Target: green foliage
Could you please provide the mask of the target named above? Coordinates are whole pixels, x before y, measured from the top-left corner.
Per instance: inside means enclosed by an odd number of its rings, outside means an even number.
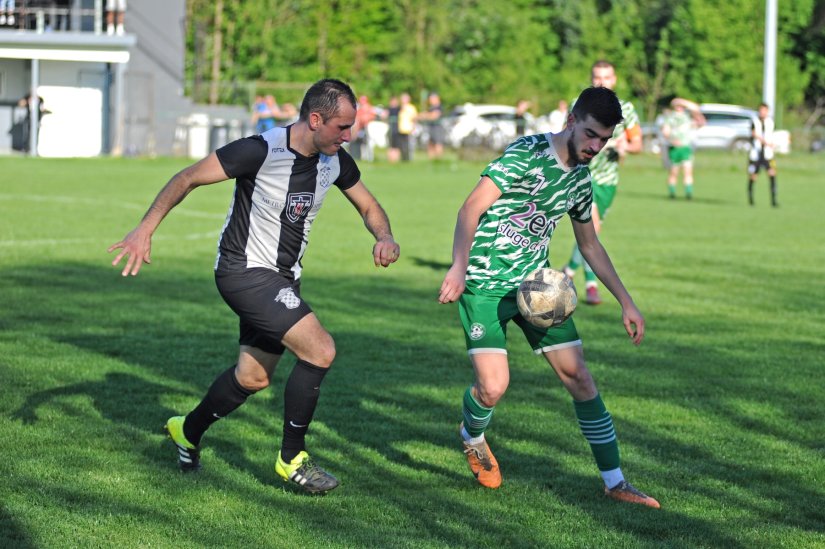
[[[628,157],[622,168],[622,186],[600,237],[647,320],[647,337],[638,349],[628,342],[615,301],[579,309],[573,316],[584,341],[587,361],[615,421],[627,478],[662,501],[660,512],[607,501],[590,452],[577,427],[570,398],[544,361],[531,353],[517,329],[510,327],[511,382],[487,434],[505,475],[501,489],[485,492],[472,479],[457,439],[461,396],[472,378],[455,305],[439,305],[435,298],[449,264],[455,215],[484,163],[361,164],[365,181],[388,212],[403,254],[388,270],[372,266],[371,239],[350,203],[337,190],[329,193],[309,241],[302,292],[337,341],[338,357],[325,382],[307,443],[314,457],[342,480],[341,488],[325,497],[305,497],[287,488],[272,471],[282,427],[283,385],[295,359],[284,357],[269,387],[209,431],[204,439],[203,472],[185,477],[176,471],[176,452],[160,432],[165,419],[195,407],[214,377],[237,358],[237,320],[215,290],[212,270],[216,243],[232,193],[232,182],[199,188],[170,213],[155,235],[151,262],[136,278],[122,278],[105,250],[134,226],[167,178],[184,167],[185,160],[0,158],[4,180],[0,212],[0,547],[218,547],[397,548],[609,547],[613,548],[824,547],[823,385],[825,266],[821,241],[825,220],[811,200],[820,194],[825,157],[799,153],[778,159],[781,209],[769,208],[766,175],[759,176],[755,207],[746,206],[744,156],[698,152],[694,201],[667,200],[660,158],[647,155]],[[573,242],[567,221],[554,235],[550,257],[557,266],[566,260]]]
[[[469,101],[515,103],[520,99],[532,99],[535,114],[549,112],[559,99],[574,97],[589,81],[589,66],[598,58],[614,61],[619,71],[618,94],[636,101],[642,114],[651,119],[661,98],[679,94],[700,101],[755,105],[761,100],[764,0],[678,0],[584,0],[569,2],[562,0],[349,0],[248,0],[244,2],[223,2],[223,28],[215,29],[215,0],[189,0],[187,71],[194,90],[210,79],[213,43],[220,31],[222,42],[220,69],[224,101],[244,96],[232,91],[243,82],[280,83],[279,101],[299,102],[306,85],[321,77],[333,76],[345,79],[380,103],[405,90],[416,97],[428,90],[438,90],[447,106]],[[820,20],[825,4],[814,0],[779,2],[777,106],[791,109],[822,95],[825,63],[825,27]]]

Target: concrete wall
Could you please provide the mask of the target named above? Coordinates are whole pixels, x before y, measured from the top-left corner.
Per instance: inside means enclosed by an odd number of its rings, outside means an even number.
[[[190,100],[184,96],[185,28],[185,0],[143,0],[129,2],[125,22],[125,32],[137,35],[137,45],[131,52],[131,58],[125,73],[124,104],[125,109],[123,155],[172,155],[177,118],[189,115],[192,109]]]

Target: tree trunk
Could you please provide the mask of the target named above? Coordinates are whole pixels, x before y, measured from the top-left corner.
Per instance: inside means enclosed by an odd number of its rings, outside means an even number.
[[[215,16],[213,34],[213,50],[212,61],[211,80],[209,100],[210,104],[214,105],[218,103],[220,78],[221,72],[221,61],[223,34],[222,35],[223,4],[223,0],[217,0],[215,6]]]

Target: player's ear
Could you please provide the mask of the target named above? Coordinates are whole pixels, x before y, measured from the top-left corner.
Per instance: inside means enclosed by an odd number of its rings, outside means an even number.
[[[309,118],[309,125],[311,130],[318,130],[323,123],[323,119],[319,113],[315,112],[311,112]]]

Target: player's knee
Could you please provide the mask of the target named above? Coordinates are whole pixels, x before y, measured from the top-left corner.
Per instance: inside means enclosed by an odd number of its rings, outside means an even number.
[[[494,384],[492,385],[486,385],[482,386],[480,385],[476,387],[479,404],[486,407],[494,407],[504,394],[507,388],[507,384]]]
[[[312,350],[312,358],[308,361],[317,366],[323,368],[327,368],[331,366],[336,356],[336,350],[334,340],[327,333],[327,337]]]
[[[270,383],[269,377],[264,373],[254,372],[243,372],[236,369],[236,378],[240,386],[249,391],[258,392],[268,387]]]
[[[572,371],[566,373],[572,391],[579,395],[595,395],[597,391],[593,378],[589,371],[586,367],[579,367]]]

